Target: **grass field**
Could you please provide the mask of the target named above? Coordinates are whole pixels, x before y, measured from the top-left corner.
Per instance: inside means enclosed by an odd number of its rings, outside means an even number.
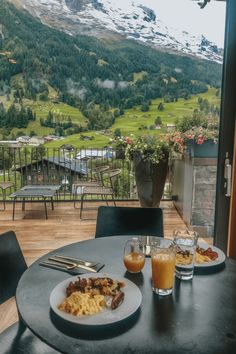
[[[84,117],[78,108],[73,107],[61,102],[59,103],[54,103],[50,101],[45,102],[41,101],[34,101],[26,99],[23,99],[23,105],[30,107],[32,111],[36,113],[36,121],[30,122],[27,128],[20,129],[16,128],[13,129],[13,133],[15,133],[19,130],[23,131],[27,136],[32,130],[36,132],[38,136],[48,135],[54,131],[54,128],[42,127],[40,124],[40,118],[46,118],[49,111],[56,114],[60,117],[71,117],[72,122],[86,127],[86,122]],[[9,101],[6,101],[6,97],[0,96],[0,102],[3,102],[7,109],[13,102],[13,100]]]
[[[46,118],[49,111],[65,117],[71,117],[73,123],[77,123],[85,127],[86,123],[84,118],[79,110],[66,104],[62,103],[56,104],[49,102],[44,102],[40,101],[32,102],[33,101],[25,103],[25,105],[30,107],[36,114],[36,121],[33,121],[28,124],[27,128],[21,128],[23,129],[15,128],[12,131],[15,135],[19,130],[24,132],[25,135],[29,135],[30,131],[34,131],[38,136],[42,136],[50,134],[54,132],[54,128],[42,127],[40,124],[40,118]],[[1,102],[1,96],[0,99]]]
[[[136,107],[126,110],[123,116],[117,118],[115,123],[110,129],[109,133],[105,134],[102,132],[91,132],[83,133],[83,135],[92,136],[95,138],[89,141],[84,141],[80,139],[80,134],[73,135],[68,137],[63,140],[63,143],[70,144],[77,148],[90,148],[95,147],[102,148],[108,145],[111,138],[113,138],[115,129],[119,128],[123,136],[129,136],[131,133],[137,136],[145,133],[156,134],[160,134],[166,128],[166,124],[171,124],[175,123],[176,119],[181,119],[186,115],[191,115],[194,109],[198,107],[198,96],[208,100],[212,104],[219,106],[220,104],[220,99],[216,95],[216,89],[210,88],[207,93],[192,96],[190,100],[179,99],[178,102],[168,103],[164,103],[164,110],[160,112],[157,108],[160,102],[164,101],[160,99],[153,100],[148,112],[141,112],[140,107]],[[143,126],[149,127],[154,124],[155,119],[158,115],[162,118],[163,130],[159,130],[139,129]],[[62,145],[62,141],[55,141],[46,144],[47,147],[59,147]]]
[[[15,134],[19,130],[23,131],[25,135],[29,135],[32,130],[36,132],[38,136],[42,136],[50,134],[55,131],[53,128],[41,127],[40,124],[40,118],[46,118],[50,110],[54,114],[62,118],[65,117],[65,118],[70,117],[73,123],[80,124],[78,125],[86,126],[86,121],[83,115],[80,110],[76,108],[62,102],[57,103],[58,97],[58,92],[49,85],[48,84],[49,96],[48,94],[49,100],[47,101],[40,101],[37,97],[37,101],[26,99],[25,98],[22,100],[25,107],[30,107],[36,115],[36,122],[30,122],[27,128],[21,129],[16,128],[11,131]],[[0,102],[2,102],[7,109],[13,104],[14,98],[11,93],[9,102],[6,98],[6,95],[0,97]],[[15,88],[16,85],[23,86],[22,74],[17,74],[12,79],[12,84]]]
[[[87,147],[88,148],[96,147],[101,148],[108,145],[111,138],[113,138],[115,129],[120,129],[123,136],[129,136],[130,134],[139,135],[146,133],[155,134],[159,134],[166,130],[166,125],[175,123],[176,119],[181,119],[186,115],[191,115],[194,109],[198,108],[198,98],[201,97],[208,100],[212,105],[220,106],[220,98],[216,96],[216,89],[210,87],[207,93],[192,96],[189,100],[179,99],[178,102],[164,103],[162,99],[156,99],[152,101],[148,112],[142,112],[139,106],[126,110],[123,116],[118,117],[108,133],[100,132],[87,132],[82,134],[93,137],[93,140],[81,140],[80,134],[76,134],[59,141],[55,141],[45,144],[48,147],[59,147],[63,144],[70,144],[77,148]],[[29,106],[36,114],[36,121],[30,122],[27,128],[21,129],[27,136],[32,131],[36,132],[39,137],[53,133],[54,129],[40,126],[40,118],[46,118],[49,111],[61,117],[71,117],[72,121],[86,127],[86,121],[80,110],[61,102],[56,103],[58,98],[58,94],[53,88],[49,86],[49,95],[50,101],[35,101],[24,99],[23,102],[25,106]],[[150,126],[154,125],[155,119],[160,115],[162,122],[162,130],[150,130]],[[0,96],[0,100],[8,108],[13,102],[13,96],[9,102],[5,96]],[[164,105],[164,110],[159,112],[157,108],[161,101]],[[135,75],[135,81],[146,74],[142,72]],[[19,74],[14,80],[22,80]],[[14,128],[12,133],[16,133],[20,129]]]
[[[198,96],[208,100],[212,104],[219,106],[221,100],[215,95],[216,90],[212,88],[206,93],[193,96],[188,100],[180,99],[176,102],[170,103],[164,103],[162,99],[158,99],[152,100],[152,103],[148,112],[141,112],[140,107],[135,107],[126,111],[122,117],[117,118],[115,123],[110,130],[114,131],[117,127],[120,129],[123,136],[127,136],[131,133],[138,135],[142,134],[142,126],[149,127],[154,124],[155,119],[160,115],[163,125],[175,123],[176,119],[182,119],[186,115],[191,115],[194,109],[198,108]],[[161,101],[164,105],[164,111],[158,111],[157,108]],[[156,133],[160,132],[160,130]]]
[[[81,134],[75,134],[64,139],[59,141],[53,141],[45,144],[46,147],[53,148],[57,148],[61,146],[63,144],[70,144],[79,149],[82,148],[102,148],[108,145],[110,140],[111,135],[106,135],[102,132],[87,132],[82,134],[84,135],[95,138],[93,140],[85,141],[86,140],[81,140]]]

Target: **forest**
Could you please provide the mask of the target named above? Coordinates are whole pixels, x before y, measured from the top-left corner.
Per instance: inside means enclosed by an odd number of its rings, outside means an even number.
[[[165,52],[134,41],[124,39],[114,40],[98,39],[81,35],[74,37],[60,31],[47,27],[27,13],[19,10],[4,0],[0,0],[0,25],[2,25],[2,34],[0,34],[0,95],[14,95],[15,102],[21,103],[23,98],[45,101],[49,100],[48,84],[58,92],[58,101],[67,103],[79,109],[87,119],[88,129],[93,130],[107,128],[113,124],[116,118],[123,114],[124,110],[141,104],[143,111],[147,110],[151,100],[157,98],[162,98],[164,102],[174,102],[181,98],[188,99],[195,94],[207,92],[209,86],[220,89],[222,66],[214,62]],[[22,74],[23,82],[12,86],[12,78],[18,74]],[[10,127],[14,122],[9,122]]]
[[[1,102],[0,103],[0,116],[1,128],[11,129],[12,127],[23,128],[27,127],[27,126],[30,121],[34,121],[36,119],[35,115],[30,108],[26,107],[28,108],[21,107],[21,109],[19,109],[13,104],[12,104],[7,111]]]

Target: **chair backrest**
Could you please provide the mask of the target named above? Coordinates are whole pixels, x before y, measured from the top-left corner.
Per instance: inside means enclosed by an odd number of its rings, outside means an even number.
[[[107,171],[104,171],[103,176],[103,185],[106,187],[110,187],[113,191],[114,192],[115,183],[121,173],[121,170],[119,169],[111,169]]]
[[[164,237],[163,224],[163,213],[161,208],[152,208],[130,207],[126,207],[100,206],[98,209],[95,238],[108,236],[121,235],[143,235]]]
[[[27,265],[15,234],[13,231],[9,231],[0,235],[0,304],[1,304],[8,299],[15,295],[17,285],[19,280],[23,273],[27,269]]]
[[[100,165],[102,166],[98,166],[94,168],[92,172],[93,176],[93,179],[98,182],[101,182],[103,185],[103,173],[110,169],[109,165]]]

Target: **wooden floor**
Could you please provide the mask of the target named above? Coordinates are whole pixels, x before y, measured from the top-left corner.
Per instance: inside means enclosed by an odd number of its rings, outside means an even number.
[[[6,204],[6,210],[0,212],[0,234],[7,231],[11,230],[15,231],[27,263],[29,265],[41,256],[55,249],[71,243],[94,238],[96,221],[97,209],[100,204],[95,202],[91,203],[87,203],[86,207],[93,208],[84,211],[83,220],[80,220],[79,215],[80,210],[74,208],[72,202],[55,203],[55,211],[49,210],[48,219],[45,219],[44,208],[41,203],[26,203],[26,211],[21,211],[21,204],[17,204],[15,219],[16,220],[12,221],[12,203]],[[165,237],[171,237],[174,228],[184,228],[185,224],[177,212],[172,202],[161,202],[164,214],[164,221]],[[0,306],[0,332],[6,328],[17,320],[17,314],[14,299],[11,299]],[[116,205],[129,206],[139,206],[138,202],[120,202]]]
[[[55,203],[55,210],[52,212],[49,208],[48,219],[45,219],[44,208],[41,203],[26,203],[26,211],[21,211],[21,204],[17,204],[17,208],[14,221],[12,221],[12,203],[7,204],[5,212],[0,212],[0,233],[11,230],[15,231],[19,242],[22,249],[28,266],[36,259],[52,250],[63,246],[72,243],[92,238],[94,237],[95,231],[97,208],[102,203],[90,202],[85,206],[91,209],[84,210],[82,221],[79,216],[80,209],[75,209],[72,202]],[[170,236],[174,228],[180,228],[186,226],[174,207],[172,202],[161,202],[164,214],[164,220],[165,236]],[[138,202],[118,202],[117,205],[130,206],[139,206]]]

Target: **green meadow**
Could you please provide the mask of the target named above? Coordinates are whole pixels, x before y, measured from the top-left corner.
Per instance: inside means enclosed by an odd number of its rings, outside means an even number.
[[[101,148],[108,145],[110,141],[114,136],[114,131],[119,128],[123,137],[132,134],[137,136],[143,134],[159,134],[166,131],[167,124],[174,124],[177,119],[181,119],[187,115],[191,115],[194,109],[198,108],[198,98],[201,97],[208,100],[212,105],[220,106],[220,98],[216,96],[216,88],[210,88],[206,93],[193,96],[189,100],[180,99],[176,102],[166,103],[161,99],[156,99],[152,100],[148,112],[142,112],[140,105],[124,111],[124,115],[118,117],[108,132],[93,131],[83,133],[83,135],[92,138],[91,140],[85,140],[81,139],[81,134],[77,134],[69,136],[59,141],[55,141],[45,144],[45,146],[55,148],[59,147],[63,144],[70,144],[77,148],[91,148],[96,147]],[[49,86],[49,101],[35,101],[27,99],[23,99],[23,104],[30,107],[36,114],[36,121],[30,122],[27,128],[21,129],[15,128],[11,131],[15,133],[20,130],[24,132],[25,135],[29,135],[32,130],[39,136],[45,136],[54,132],[54,128],[41,127],[40,122],[40,118],[46,118],[49,111],[63,118],[71,117],[72,121],[86,127],[86,120],[79,109],[58,101],[58,94],[53,88]],[[13,97],[10,97],[10,101],[6,101],[6,96],[0,96],[0,101],[2,101],[7,109],[13,102]],[[161,118],[162,125],[161,130],[153,129],[155,120],[158,116]],[[158,105],[162,102],[164,106],[164,111],[158,111]],[[146,74],[143,72],[137,74],[136,80]],[[14,80],[21,81],[21,76],[17,75]]]
[[[50,134],[54,132],[54,128],[41,127],[40,122],[40,118],[46,118],[49,112],[50,111],[59,117],[64,118],[70,117],[73,123],[79,124],[86,127],[86,121],[83,115],[80,110],[67,104],[58,101],[58,92],[49,85],[48,84],[49,96],[48,94],[49,101],[41,101],[38,96],[36,101],[23,98],[22,102],[25,107],[30,107],[36,115],[36,121],[30,122],[27,128],[19,129],[15,128],[11,131],[15,134],[19,130],[23,131],[26,136],[32,131],[36,131],[35,132],[38,136],[42,136]],[[23,87],[24,83],[23,84],[22,74],[18,74],[13,77],[11,83],[14,88],[18,86]],[[7,110],[14,102],[14,98],[12,94],[10,96],[10,100],[7,100],[6,95],[0,96],[0,100],[4,105]]]
[[[45,144],[46,147],[51,148],[57,148],[64,144],[69,144],[79,149],[82,148],[102,148],[109,145],[111,134],[107,134],[102,132],[97,131],[99,132],[83,132],[82,135],[85,136],[91,137],[94,139],[90,140],[82,140],[81,138],[81,134],[75,134],[64,139],[59,141],[53,141]]]
[[[220,102],[219,97],[216,97],[216,89],[210,88],[207,93],[197,95],[193,96],[188,100],[180,99],[176,102],[164,103],[162,99],[153,99],[148,112],[141,112],[140,107],[135,107],[131,109],[127,110],[123,116],[117,118],[115,123],[111,129],[114,132],[115,129],[119,128],[123,136],[126,136],[131,134],[138,135],[142,134],[144,130],[154,124],[156,118],[160,115],[163,126],[166,126],[166,124],[174,124],[177,119],[181,120],[184,116],[191,115],[194,109],[198,108],[198,98],[201,97],[208,100],[212,104],[219,106]],[[164,105],[164,111],[158,111],[157,106],[162,102]],[[158,129],[157,134],[162,131]]]
[[[54,133],[54,128],[42,127],[40,124],[40,118],[46,118],[49,111],[61,117],[71,117],[72,122],[79,124],[86,127],[86,122],[82,114],[79,109],[73,107],[61,102],[57,103],[54,103],[50,101],[45,102],[41,101],[33,101],[24,99],[23,102],[24,105],[30,107],[36,114],[36,121],[33,121],[28,124],[27,128],[20,129],[22,131],[27,135],[33,130],[38,136],[42,136]],[[19,130],[17,127],[12,130],[14,134]]]
[[[220,99],[216,95],[216,91],[214,88],[210,88],[207,93],[192,96],[190,100],[179,99],[178,102],[164,103],[164,111],[158,111],[157,108],[162,99],[156,99],[152,101],[148,112],[142,112],[139,106],[126,110],[123,116],[116,118],[116,122],[112,126],[108,132],[87,132],[82,134],[93,138],[93,140],[81,140],[81,134],[72,135],[60,141],[53,141],[44,145],[48,147],[59,147],[63,144],[70,144],[77,148],[94,148],[92,147],[102,148],[108,145],[110,141],[114,136],[114,130],[120,128],[122,136],[128,136],[131,134],[138,136],[144,134],[159,134],[162,132],[166,131],[166,125],[175,123],[176,119],[181,119],[186,115],[191,115],[194,109],[198,108],[198,98],[201,97],[208,100],[212,104],[219,106],[220,104]],[[155,118],[160,115],[162,122],[162,130],[150,130],[149,127],[154,124]]]

